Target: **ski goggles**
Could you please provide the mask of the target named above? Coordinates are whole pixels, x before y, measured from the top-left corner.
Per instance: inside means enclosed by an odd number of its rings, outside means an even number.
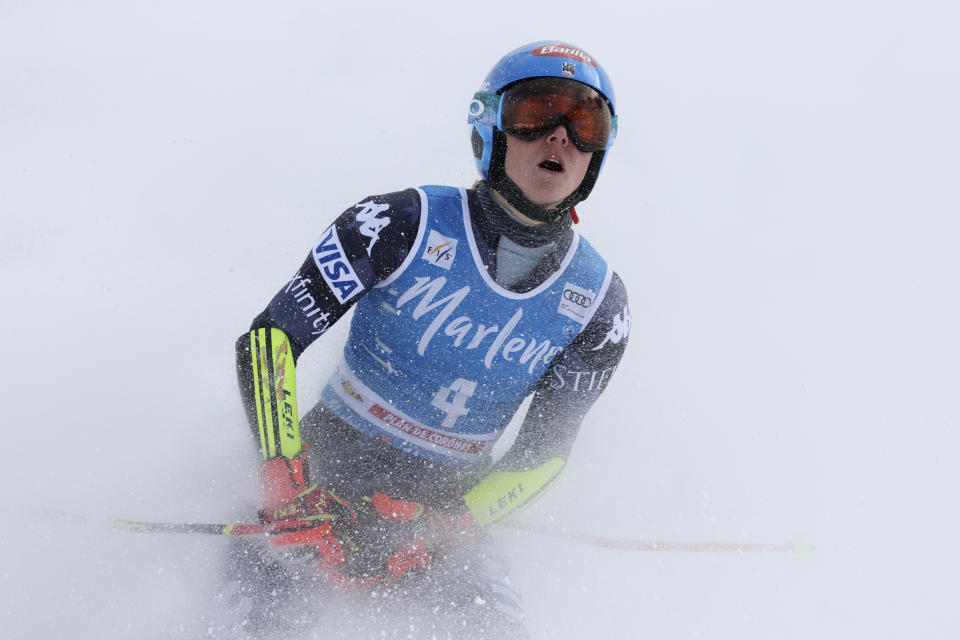
[[[575,147],[583,152],[592,152],[606,149],[610,140],[615,121],[605,98],[593,88],[577,81],[553,77],[542,77],[524,81],[508,88],[501,96],[498,117],[500,129],[509,135],[526,140],[534,140],[549,133],[561,125],[565,126]]]

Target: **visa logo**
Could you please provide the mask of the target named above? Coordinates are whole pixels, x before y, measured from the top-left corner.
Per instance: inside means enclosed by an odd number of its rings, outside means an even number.
[[[340,303],[343,304],[364,290],[363,286],[346,257],[335,230],[334,226],[330,226],[313,250],[313,256],[316,264],[323,278]]]

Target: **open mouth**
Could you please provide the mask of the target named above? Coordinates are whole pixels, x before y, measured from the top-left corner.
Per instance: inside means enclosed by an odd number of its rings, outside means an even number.
[[[538,166],[549,171],[556,172],[562,172],[563,168],[562,164],[558,161],[552,158],[548,158],[540,163]]]

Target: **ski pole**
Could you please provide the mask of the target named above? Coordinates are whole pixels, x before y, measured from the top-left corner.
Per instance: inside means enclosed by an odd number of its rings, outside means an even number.
[[[522,532],[563,539],[591,546],[616,550],[650,552],[758,552],[791,553],[798,556],[804,556],[815,548],[803,537],[787,543],[761,543],[722,541],[686,541],[638,540],[620,539],[567,530],[563,527],[534,523],[515,519],[502,525]],[[191,534],[227,536],[268,535],[272,526],[256,523],[203,523],[148,521],[114,519],[101,522],[119,531],[160,534]],[[58,519],[78,521],[90,521],[89,517],[62,511],[43,510],[44,515]]]
[[[506,524],[517,530],[551,537],[555,537],[593,546],[611,549],[634,551],[653,551],[708,552],[773,552],[790,553],[802,556],[813,550],[813,546],[803,538],[787,543],[748,543],[725,541],[695,541],[691,542],[643,540],[626,540],[569,531],[563,528],[521,521],[513,521]]]
[[[617,550],[638,551],[721,552],[777,552],[804,555],[814,548],[802,538],[788,543],[747,543],[724,541],[706,541],[694,542],[639,540],[626,540],[569,531],[563,528],[522,521],[511,521],[504,525],[523,532],[564,539],[592,546]],[[269,525],[246,523],[231,524],[215,523],[157,522],[125,520],[112,521],[114,529],[131,532],[154,533],[224,535],[264,535],[270,532]]]
[[[224,535],[240,536],[245,535],[267,535],[271,530],[270,526],[257,523],[201,523],[179,522],[145,521],[122,519],[106,519],[55,509],[40,509],[30,511],[50,518],[84,524],[92,523],[110,527],[119,531],[143,533]]]
[[[271,528],[267,525],[247,523],[235,523],[231,524],[215,523],[158,522],[125,520],[119,519],[111,522],[114,529],[123,531],[147,533],[197,534],[238,536],[249,535],[264,535],[270,532]]]

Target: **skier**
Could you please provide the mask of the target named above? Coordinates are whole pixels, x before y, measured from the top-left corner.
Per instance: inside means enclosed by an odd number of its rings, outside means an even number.
[[[520,599],[490,541],[488,529],[539,498],[559,477],[585,414],[607,386],[624,352],[631,323],[624,285],[595,249],[574,230],[575,207],[591,193],[616,133],[616,99],[607,73],[587,51],[566,42],[542,41],[517,48],[501,59],[487,76],[469,108],[473,153],[482,179],[469,189],[427,186],[363,198],[323,231],[303,264],[237,342],[237,365],[242,398],[263,459],[260,520],[273,526],[268,555],[245,547],[246,558],[256,558],[273,602],[248,605],[247,628],[272,624],[264,613],[286,597],[278,576],[308,572],[314,579],[350,590],[369,589],[395,601],[414,602],[432,617],[423,632],[437,637],[526,638]],[[299,416],[294,367],[301,353],[355,306],[344,353],[313,409]],[[533,397],[515,441],[498,461],[491,451],[525,398]]]

